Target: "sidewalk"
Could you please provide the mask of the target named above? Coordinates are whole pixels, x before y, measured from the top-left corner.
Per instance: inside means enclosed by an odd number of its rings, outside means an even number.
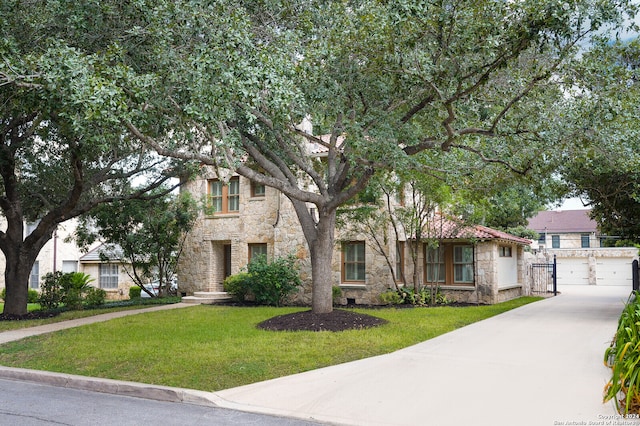
[[[0,367],[0,377],[44,382],[56,385],[171,401],[194,403],[337,424],[360,425],[525,425],[596,424],[613,419],[616,413],[612,403],[602,404],[602,390],[609,377],[609,370],[603,366],[603,354],[613,336],[619,315],[630,292],[629,288],[611,287],[566,286],[561,295],[517,309],[393,353],[213,393]],[[67,322],[20,330],[24,334],[49,332]],[[77,321],[84,323],[109,319],[106,315]],[[637,424],[626,420],[615,420],[611,424]],[[5,333],[0,333],[0,342],[8,341]]]

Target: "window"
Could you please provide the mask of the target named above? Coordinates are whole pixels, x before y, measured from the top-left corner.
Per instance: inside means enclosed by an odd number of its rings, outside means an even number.
[[[453,255],[454,283],[473,283],[474,279],[473,246],[454,246],[453,251]]]
[[[265,197],[265,185],[255,182],[251,181],[251,197]]]
[[[107,289],[118,289],[118,266],[114,264],[99,264],[99,280],[100,288]]]
[[[78,264],[78,262],[73,260],[63,260],[62,265],[62,272],[65,273],[77,272]]]
[[[342,278],[343,282],[361,282],[365,281],[365,242],[348,242],[343,244],[343,250],[342,255],[343,259]]]
[[[546,241],[546,234],[544,233],[540,233],[538,241],[539,245],[545,245]]]
[[[560,248],[560,236],[558,235],[552,235],[552,248]]]
[[[446,277],[445,258],[444,247],[431,248],[425,245],[425,270],[426,274],[425,281],[427,283],[445,282]]]
[[[581,235],[581,247],[584,248],[589,248],[590,246],[590,235],[588,234],[585,234]]]
[[[499,257],[512,257],[512,247],[510,246],[500,246],[499,249]]]
[[[396,280],[402,282],[404,275],[404,262],[405,242],[401,241],[396,241],[396,263],[395,268]]]
[[[35,289],[39,288],[39,261],[35,261],[30,274],[29,285],[30,288]]]
[[[265,243],[253,243],[255,244],[250,244],[248,245],[249,249],[249,261],[253,260],[256,256],[262,255],[267,256],[267,244]]]
[[[239,177],[234,177],[226,184],[219,180],[213,180],[209,181],[209,205],[213,213],[226,213],[239,211]]]

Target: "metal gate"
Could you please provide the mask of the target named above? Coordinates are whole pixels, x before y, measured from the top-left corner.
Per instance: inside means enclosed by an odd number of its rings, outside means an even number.
[[[540,294],[553,293],[554,296],[557,295],[557,265],[556,256],[554,255],[553,262],[541,263],[534,263],[530,265],[531,287],[531,292],[534,294]]]

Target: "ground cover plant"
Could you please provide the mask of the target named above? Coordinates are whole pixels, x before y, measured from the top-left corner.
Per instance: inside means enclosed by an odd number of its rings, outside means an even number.
[[[616,334],[610,346],[605,352],[605,364],[611,368],[612,376],[605,388],[604,401],[614,400],[616,407],[620,414],[640,414],[640,305],[639,294],[636,290],[631,296],[620,317]]]
[[[203,305],[174,310],[141,314],[34,337],[3,345],[0,351],[0,365],[27,368],[212,391],[233,387],[390,352],[431,338],[478,321],[540,299],[529,297],[489,306],[419,308],[352,309],[348,311],[382,318],[387,323],[376,327],[338,332],[272,331],[257,328],[258,323],[279,316],[308,310],[301,308],[207,306]]]

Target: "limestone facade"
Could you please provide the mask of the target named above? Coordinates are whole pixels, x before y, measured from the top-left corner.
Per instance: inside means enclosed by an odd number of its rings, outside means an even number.
[[[309,250],[293,207],[288,198],[275,189],[267,187],[258,196],[254,193],[251,182],[243,177],[234,177],[238,182],[239,203],[234,211],[210,212],[201,214],[194,228],[188,235],[178,269],[179,290],[184,296],[203,291],[223,291],[223,281],[226,276],[240,272],[248,264],[252,247],[259,246],[266,249],[267,256],[271,258],[293,254],[299,261],[300,275],[304,284],[295,297],[294,303],[310,305],[312,292]],[[340,229],[336,231],[332,268],[332,280],[342,293],[335,303],[371,305],[380,304],[379,295],[395,285],[389,265],[398,266],[395,240],[386,237],[382,251],[369,237]],[[464,285],[439,283],[438,287],[449,299],[466,302],[491,304],[517,297],[524,294],[525,268],[522,244],[507,240],[492,240],[476,242],[448,240],[442,243],[473,246],[474,267],[474,281]],[[364,280],[355,282],[344,282],[342,244],[347,241],[364,242],[365,273]],[[182,186],[182,190],[189,191],[196,197],[208,197],[211,181],[217,178],[212,172]],[[414,268],[405,242],[402,266],[406,279],[410,282]],[[515,270],[505,275],[498,262],[500,247],[508,247],[509,256],[507,269]],[[420,248],[417,262],[420,285],[424,285],[424,249]],[[394,235],[390,228],[388,235]]]

